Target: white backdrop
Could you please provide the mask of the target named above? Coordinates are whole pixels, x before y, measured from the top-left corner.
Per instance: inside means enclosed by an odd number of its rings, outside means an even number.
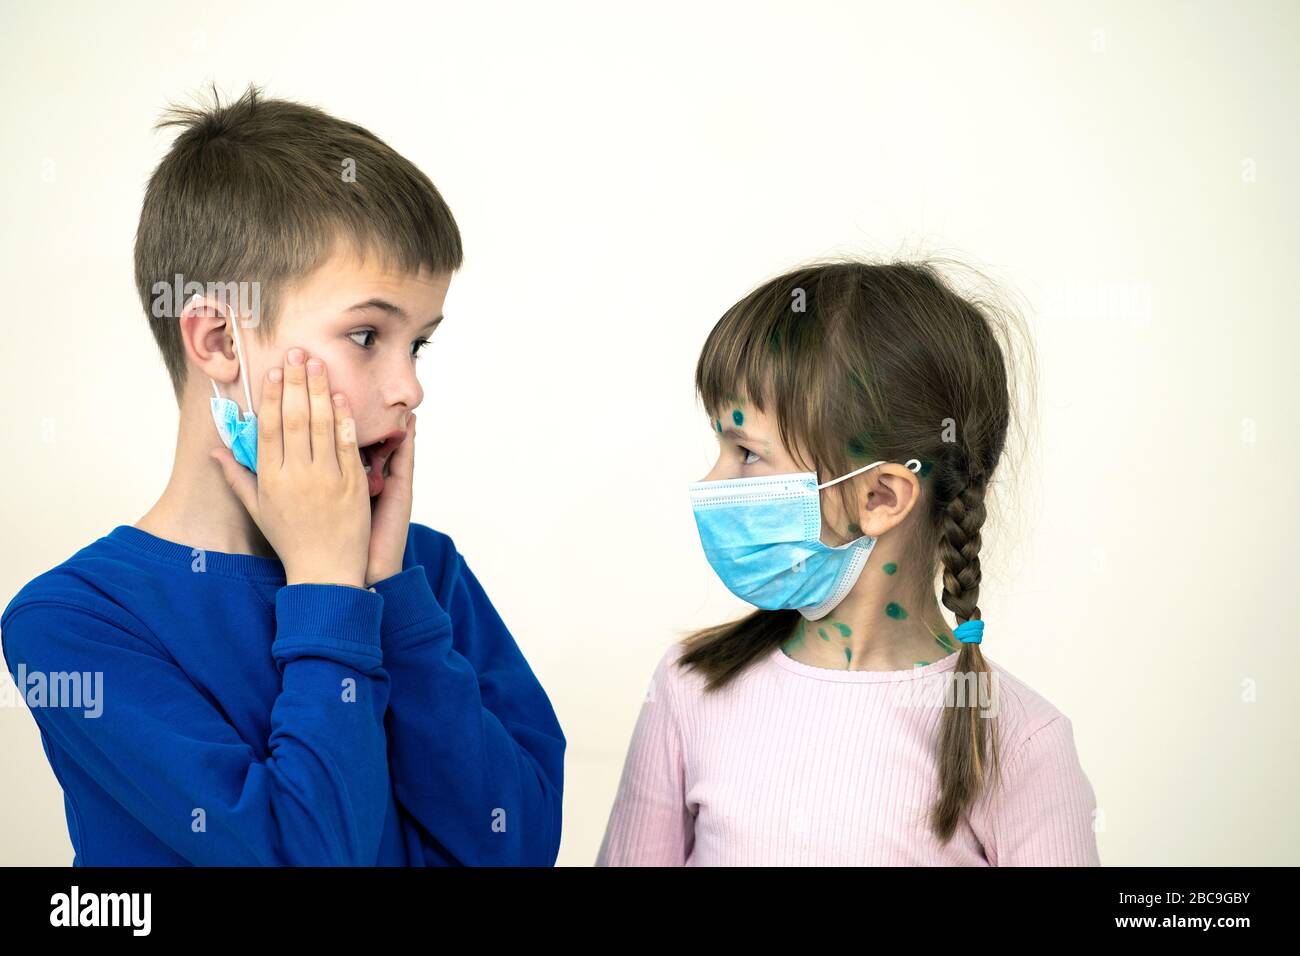
[[[1103,864],[1297,864],[1300,732],[1285,684],[1300,663],[1295,541],[1298,435],[1293,421],[1300,157],[1296,123],[1300,9],[1294,3],[897,3],[678,4],[282,3],[52,4],[2,2],[0,38],[4,225],[0,248],[7,308],[0,372],[4,391],[0,599],[116,525],[134,523],[159,496],[170,469],[176,420],[170,389],[132,285],[132,245],[144,183],[175,134],[150,130],[168,100],[191,100],[210,80],[231,97],[251,82],[364,125],[426,170],[462,226],[467,264],[452,284],[444,323],[425,354],[415,518],[454,536],[550,694],[568,739],[562,866],[593,863],[646,683],[665,645],[686,631],[741,611],[703,559],[684,489],[708,470],[716,444],[692,391],[693,365],[707,332],[726,307],[766,277],[815,256],[951,253],[989,272],[1023,303],[1039,352],[1041,387],[1035,443],[984,536],[986,651],[1067,713],[1103,814]],[[0,706],[0,864],[71,862],[61,798],[29,713]]]

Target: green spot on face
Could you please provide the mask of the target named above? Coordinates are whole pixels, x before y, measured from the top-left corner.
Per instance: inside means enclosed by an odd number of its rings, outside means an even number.
[[[715,418],[714,423],[715,428],[720,434],[723,429],[720,420],[716,419]]]
[[[738,409],[735,409],[732,414],[732,419],[736,426],[740,426],[743,425],[744,417],[742,412]]]
[[[893,562],[888,562],[883,567],[883,571],[888,575],[892,575],[896,573],[897,569],[897,564]]]
[[[834,626],[839,630],[842,637],[849,637],[851,634],[851,629],[846,624],[835,622]]]
[[[871,455],[874,443],[870,436],[864,435],[862,436],[856,436],[850,439],[847,446],[849,456],[856,459],[865,458]]]
[[[895,602],[891,602],[886,606],[885,613],[891,618],[897,620],[903,620],[907,618],[907,613],[900,605]]]

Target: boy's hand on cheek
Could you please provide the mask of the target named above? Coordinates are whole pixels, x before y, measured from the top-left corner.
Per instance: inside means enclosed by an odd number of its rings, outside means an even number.
[[[414,450],[417,417],[413,411],[408,417],[406,436],[388,460],[388,476],[384,478],[383,490],[376,498],[371,517],[371,531],[366,580],[367,587],[401,572],[409,528],[412,504]]]
[[[371,518],[367,500],[367,482],[356,441],[355,423],[342,393],[332,401],[324,362],[314,358],[304,366],[305,352],[294,347],[285,366],[270,369],[263,387],[259,416],[256,478],[235,461],[227,448],[214,452],[231,486],[285,566],[287,585],[309,583],[363,586]]]

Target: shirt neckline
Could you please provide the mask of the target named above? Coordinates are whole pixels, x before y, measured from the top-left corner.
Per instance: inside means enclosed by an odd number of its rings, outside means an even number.
[[[784,670],[801,677],[835,682],[864,683],[894,682],[918,679],[955,669],[961,649],[927,665],[904,670],[881,671],[871,670],[842,670],[813,666],[793,659],[786,655],[782,647],[778,644],[769,655],[769,659]]]
[[[207,572],[283,585],[287,582],[284,566],[278,558],[269,558],[247,554],[230,553],[198,548],[161,538],[131,525],[118,525],[106,536],[106,540],[174,566],[196,571],[195,563],[202,558],[202,569]]]

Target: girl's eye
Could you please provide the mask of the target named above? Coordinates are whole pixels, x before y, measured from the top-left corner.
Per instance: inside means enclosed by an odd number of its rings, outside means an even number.
[[[368,336],[374,336],[374,330],[364,330],[348,334],[350,338],[357,335]],[[366,349],[370,348],[370,344],[357,342],[358,345]],[[352,341],[356,341],[354,337]]]
[[[430,344],[430,340],[426,338],[417,339],[413,344],[413,350],[412,354],[413,358],[419,358],[421,350],[426,346]]]
[[[744,459],[742,464],[747,465],[754,464],[759,460],[759,456],[755,453],[742,446],[737,446],[744,454]],[[749,456],[753,456],[752,460]]]

